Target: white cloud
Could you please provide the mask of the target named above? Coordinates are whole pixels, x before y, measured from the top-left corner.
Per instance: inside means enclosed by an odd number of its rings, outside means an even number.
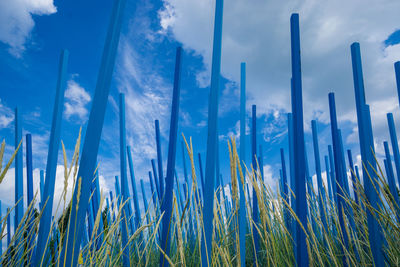
[[[84,123],[87,119],[88,114],[88,110],[86,106],[91,100],[90,96],[84,88],[80,86],[77,82],[73,80],[68,81],[67,89],[65,92],[65,107],[64,114],[67,120],[69,120],[72,118],[78,118],[80,123]]]
[[[0,41],[8,45],[10,53],[19,58],[26,48],[26,45],[30,38],[31,33],[35,25],[33,15],[39,16],[44,15],[48,15],[58,12],[52,0],[2,0],[0,3]]]
[[[248,103],[257,104],[258,113],[269,113],[277,109],[285,113],[291,110],[290,91],[291,62],[290,55],[290,14],[297,11],[300,15],[303,86],[304,116],[306,130],[311,119],[317,118],[322,123],[329,123],[328,92],[335,91],[339,121],[347,120],[354,124],[356,123],[350,50],[350,44],[355,41],[360,41],[362,57],[367,101],[370,105],[373,118],[374,131],[382,131],[386,118],[384,113],[398,108],[395,87],[393,63],[400,58],[400,44],[385,48],[382,42],[399,27],[397,11],[400,7],[400,2],[395,0],[371,1],[367,4],[362,1],[324,1],[306,0],[301,2],[295,1],[251,1],[234,0],[225,3],[224,12],[221,75],[238,83],[240,72],[240,62],[247,62],[247,81]],[[183,44],[186,50],[191,50],[196,55],[201,55],[206,69],[200,69],[197,74],[199,85],[203,87],[210,82],[209,76],[211,63],[214,13],[215,0],[200,1],[164,0],[164,7],[159,12],[161,33],[172,37]]]
[[[0,101],[0,128],[7,128],[14,119],[14,114],[11,108],[8,107],[1,102],[1,98]]]

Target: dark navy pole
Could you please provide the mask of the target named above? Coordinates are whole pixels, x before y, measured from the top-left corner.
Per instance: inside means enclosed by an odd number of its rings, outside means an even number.
[[[292,79],[293,83],[292,94],[293,132],[294,142],[294,155],[295,179],[296,211],[297,216],[304,228],[307,229],[307,205],[306,192],[305,153],[303,115],[302,92],[301,66],[300,51],[300,41],[299,18],[299,14],[292,14],[290,21],[291,35],[291,50],[292,72]],[[306,242],[306,234],[301,226],[297,222],[297,255],[296,259],[299,267],[303,267],[308,266],[308,254]]]
[[[15,232],[22,220],[23,215],[24,213],[23,202],[23,154],[22,133],[22,129],[21,125],[22,123],[20,111],[18,107],[15,110],[15,150],[19,149],[15,158],[15,200],[16,208],[15,206],[14,229]]]
[[[241,62],[240,99],[240,155],[240,162],[242,168],[244,184],[239,176],[239,195],[240,193],[239,202],[239,231],[240,253],[240,259],[241,267],[245,267],[245,253],[246,247],[245,243],[246,227],[246,218],[245,190],[245,170],[246,152],[245,146],[246,138],[246,64]]]

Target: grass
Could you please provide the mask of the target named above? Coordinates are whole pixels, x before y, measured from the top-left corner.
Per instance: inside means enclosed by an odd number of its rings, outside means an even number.
[[[341,196],[345,203],[343,210],[339,211],[332,200],[326,199],[320,207],[316,191],[313,196],[307,195],[309,211],[309,224],[302,226],[307,235],[307,246],[311,266],[341,266],[345,260],[349,266],[374,266],[369,245],[366,209],[370,211],[381,226],[385,240],[384,252],[388,266],[400,266],[400,208],[394,200],[383,172],[378,165],[378,169],[368,175],[368,179],[374,181],[381,200],[378,209],[374,209],[367,200],[360,179],[356,176],[355,187],[360,200],[358,204],[348,196]],[[221,188],[216,189],[214,212],[214,231],[212,244],[211,261],[213,266],[238,266],[240,262],[238,210],[239,179],[248,181],[254,187],[259,205],[260,223],[255,225],[260,237],[260,250],[254,263],[254,243],[252,234],[254,222],[251,216],[250,198],[246,193],[247,223],[246,248],[246,266],[295,266],[295,257],[293,248],[294,242],[290,230],[285,223],[285,216],[289,216],[290,222],[298,221],[294,211],[278,192],[273,192],[267,184],[262,183],[259,169],[241,168],[240,160],[237,152],[235,140],[231,139],[229,143],[232,193],[228,200],[221,195]],[[171,253],[167,259],[172,266],[200,266],[201,260],[202,212],[195,168],[192,143],[183,137],[191,165],[191,185],[184,198],[183,209],[179,204],[177,192],[174,193],[173,206],[174,219],[171,223]],[[83,266],[122,266],[121,221],[122,210],[126,203],[117,203],[119,199],[113,199],[114,209],[110,210],[106,208],[97,213],[92,234],[84,244],[79,252],[79,264]],[[162,215],[159,212],[158,203],[153,203],[150,196],[149,208],[142,218],[142,224],[129,236],[130,258],[132,266],[158,266],[161,252],[158,241]],[[42,259],[42,264],[48,266],[64,266],[60,259],[66,227],[70,222],[69,216],[72,211],[66,197],[68,183],[72,180],[73,186],[80,188],[81,180],[76,177],[79,159],[80,134],[69,166],[63,144],[65,172],[64,190],[57,206],[56,214],[60,214],[57,209],[62,209],[61,216],[53,220],[48,241],[48,250]],[[42,214],[38,207],[39,200],[36,192],[33,202],[26,209],[22,222],[15,231],[10,244],[1,256],[2,266],[15,266],[28,265],[33,261],[35,239]],[[2,171],[0,166],[0,181],[1,183],[16,154],[14,153]],[[1,237],[6,238],[6,221],[13,208],[1,220]],[[327,215],[327,230],[322,224],[320,209]],[[342,212],[345,222],[345,229],[340,228],[338,212]],[[5,144],[3,140],[0,150],[0,162],[3,162]],[[100,208],[104,206],[105,195],[101,192]],[[101,216],[104,222],[103,229],[98,230]],[[347,246],[343,242],[344,232],[348,238]],[[100,241],[99,232],[104,236]],[[115,213],[115,222],[111,219]],[[149,214],[150,221],[145,220]]]

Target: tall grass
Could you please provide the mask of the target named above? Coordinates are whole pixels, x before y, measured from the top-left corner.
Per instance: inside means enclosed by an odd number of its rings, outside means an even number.
[[[246,266],[295,266],[295,259],[290,224],[299,221],[289,204],[279,192],[274,192],[269,185],[262,182],[260,168],[250,169],[240,163],[235,141],[231,139],[228,143],[229,148],[231,195],[222,195],[223,186],[215,190],[214,219],[211,260],[212,266],[239,266],[240,258],[238,208],[239,210],[239,185],[249,183],[255,190],[255,196],[246,196],[247,222],[246,249]],[[371,179],[380,193],[381,204],[377,210],[368,201],[359,177],[355,176],[355,192],[360,200],[358,204],[349,195],[341,195],[345,203],[343,210],[337,210],[335,202],[329,199],[319,202],[317,193],[313,192],[313,196],[307,195],[309,211],[308,225],[301,225],[307,236],[307,248],[311,266],[341,266],[344,261],[350,266],[373,266],[373,261],[368,239],[368,231],[366,209],[370,211],[382,227],[385,240],[384,252],[388,266],[400,266],[400,208],[395,201],[383,172],[378,163],[378,168],[363,179]],[[171,222],[171,251],[167,259],[171,266],[201,266],[201,239],[203,228],[203,220],[201,196],[198,189],[192,142],[183,137],[191,165],[191,182],[183,199],[183,207],[179,207],[178,192],[174,192],[173,203],[173,218]],[[121,219],[123,208],[129,200],[119,204],[120,199],[110,199],[113,203],[114,209],[102,209],[106,194],[101,193],[100,206],[101,212],[97,212],[91,236],[85,229],[83,240],[79,254],[79,264],[83,266],[122,266]],[[71,206],[66,197],[68,185],[71,179],[74,187],[81,187],[81,179],[77,177],[78,169],[80,134],[69,166],[63,144],[64,166],[64,189],[54,214],[62,214],[52,221],[50,234],[47,238],[47,251],[41,261],[41,266],[65,266],[59,259],[68,224],[85,222],[70,222]],[[158,203],[154,203],[151,196],[148,210],[143,215],[139,228],[129,235],[130,261],[132,266],[157,266],[160,258],[160,253],[164,254],[159,245],[159,231],[163,214],[159,214]],[[38,204],[39,200],[36,193],[33,201],[26,209],[22,222],[15,231],[10,244],[1,256],[1,265],[6,266],[20,266],[29,265],[32,260],[36,235],[42,214]],[[258,197],[260,220],[256,225],[251,216],[251,207],[249,201],[253,197]],[[260,250],[254,263],[254,250],[253,229],[257,230],[260,237]],[[5,239],[7,217],[12,215],[13,207],[1,220],[1,237]],[[15,152],[0,175],[1,183],[14,158]],[[338,212],[343,214],[345,229],[340,228]],[[321,218],[321,208],[327,219],[327,229],[323,224]],[[3,161],[5,143],[3,141],[0,151],[0,162]],[[345,231],[349,239],[347,247],[343,242],[342,236]],[[99,229],[101,215],[104,221],[103,229]],[[23,257],[16,257],[20,253]],[[116,215],[114,221],[112,214]]]

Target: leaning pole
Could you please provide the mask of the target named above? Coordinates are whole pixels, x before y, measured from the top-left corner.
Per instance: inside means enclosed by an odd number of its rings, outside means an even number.
[[[170,235],[171,224],[173,220],[173,202],[174,174],[176,157],[177,137],[179,113],[180,84],[181,76],[181,64],[182,48],[178,47],[176,51],[176,58],[174,80],[171,115],[169,139],[168,155],[166,179],[166,185],[161,207],[161,214],[163,214],[162,221],[162,228],[161,249],[166,253],[164,254],[169,255],[170,245],[171,242]],[[160,255],[160,266],[170,266],[163,253],[162,252]]]
[[[123,12],[127,0],[115,0],[113,6],[112,13],[105,43],[97,82],[88,123],[82,151],[78,174],[78,178],[72,199],[71,211],[70,218],[71,222],[68,227],[67,231],[68,235],[64,238],[63,250],[59,260],[63,266],[76,266],[78,258],[83,228],[80,222],[84,221],[88,205],[93,174],[96,168],[96,164],[99,145],[109,93],[119,39]]]
[[[201,256],[202,266],[209,266],[212,252],[213,215],[214,201],[214,189],[215,171],[216,157],[215,153],[216,149],[217,133],[218,104],[218,100],[220,77],[222,32],[223,10],[223,0],[216,0],[214,28],[211,81],[208,111],[208,132],[206,157],[205,180],[206,187],[203,193],[204,202],[203,209],[203,215],[204,229],[203,238],[201,238]]]
[[[291,17],[290,21],[291,33],[291,50],[292,72],[292,102],[293,124],[294,148],[295,191],[296,199],[296,214],[304,228],[307,229],[307,212],[306,189],[305,185],[306,171],[304,135],[303,109],[302,100],[302,87],[301,70],[300,47],[299,15],[295,13]],[[297,250],[296,257],[297,265],[300,267],[308,266],[308,254],[306,240],[306,234],[300,224],[296,223],[297,240],[296,249]]]
[[[58,154],[61,138],[61,130],[62,114],[64,103],[64,94],[66,86],[67,72],[67,68],[69,52],[67,50],[63,50],[60,57],[58,79],[56,88],[56,92],[50,137],[49,151],[48,152],[46,170],[44,182],[43,193],[41,201],[41,205],[43,209],[39,227],[38,238],[34,262],[34,266],[38,266],[43,264],[44,257],[49,240],[49,234],[50,234],[52,211],[54,195]]]

